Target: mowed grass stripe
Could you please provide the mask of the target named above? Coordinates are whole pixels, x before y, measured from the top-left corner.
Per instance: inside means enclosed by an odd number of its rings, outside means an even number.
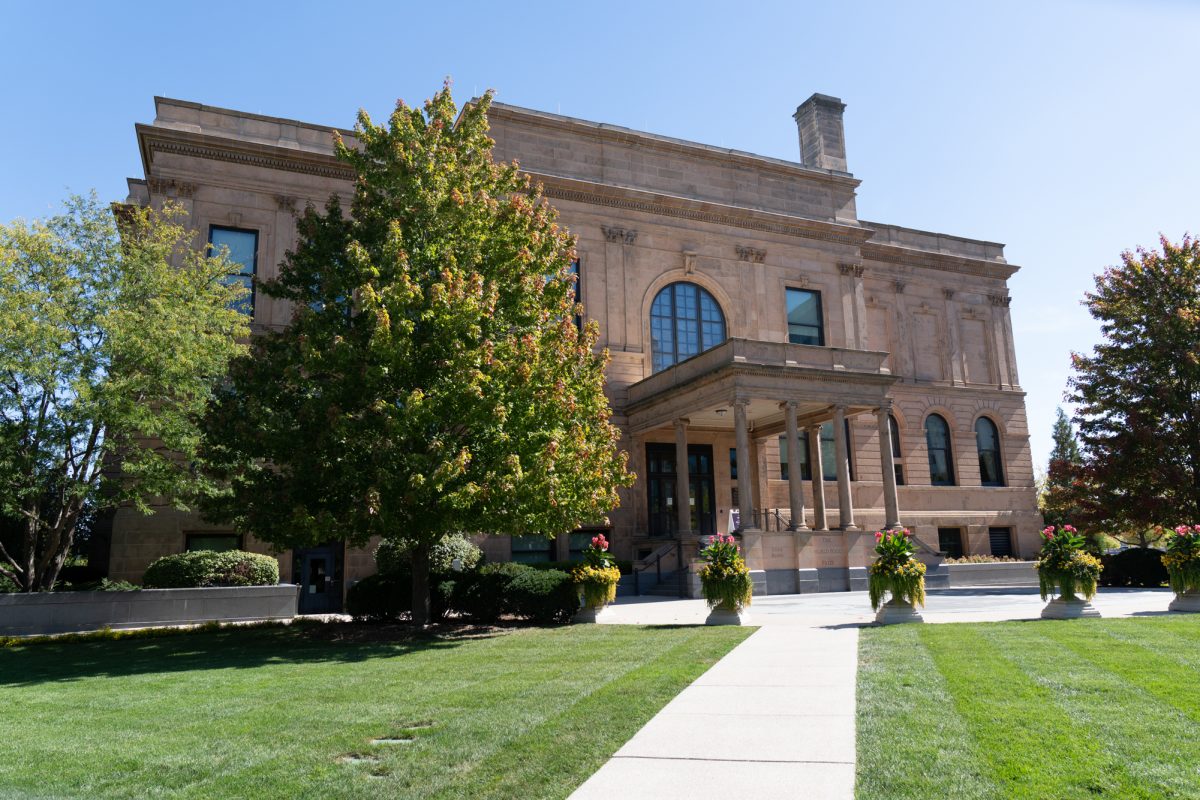
[[[1119,768],[1122,780],[1109,768],[1093,772],[1092,796],[1130,798],[1174,798],[1195,797],[1199,788],[1194,754],[1200,751],[1200,727],[1179,710],[1142,689],[1136,681],[1107,669],[1105,664],[1089,656],[1101,654],[1102,650],[1074,651],[1062,639],[1094,638],[1099,629],[1086,621],[1082,623],[1071,621],[1019,626],[1003,625],[983,628],[980,632],[1036,682],[1050,690],[1054,703],[1076,722],[1076,737],[1089,737],[1105,750],[1104,764]],[[1151,653],[1125,652],[1150,673],[1169,663]],[[1095,762],[1075,765],[1080,773],[1094,769]],[[1109,653],[1119,653],[1121,648],[1110,641],[1106,643]],[[1113,783],[1100,783],[1101,778],[1113,779]],[[1158,742],[1158,746],[1147,748],[1147,742]]]
[[[959,800],[978,800],[997,796],[997,788],[988,771],[978,745],[963,717],[957,713],[948,685],[934,663],[915,625],[863,630],[859,640],[857,797],[896,800],[925,800],[929,798],[955,798]]]
[[[1102,743],[1079,727],[1058,704],[1053,688],[1035,680],[1011,658],[997,650],[993,641],[981,631],[989,625],[952,625],[924,625],[918,633],[952,694],[956,710],[963,716],[1004,798],[1030,798],[1147,797],[1130,774],[1105,749]]]

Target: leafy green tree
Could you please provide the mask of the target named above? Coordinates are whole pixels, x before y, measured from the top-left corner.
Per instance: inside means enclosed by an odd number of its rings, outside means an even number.
[[[1109,268],[1097,277],[1095,291],[1086,295],[1085,304],[1100,323],[1104,339],[1089,356],[1073,354],[1074,375],[1069,382],[1069,399],[1076,403],[1083,461],[1078,471],[1082,522],[1121,537],[1130,536],[1140,543],[1152,539],[1155,526],[1200,520],[1200,242],[1185,235],[1180,245],[1161,238],[1161,251],[1140,249],[1122,254],[1122,265]]]
[[[196,249],[178,208],[157,210],[122,207],[115,212],[92,197],[70,197],[62,214],[44,220],[0,226],[0,515],[17,523],[18,533],[0,538],[0,574],[26,592],[52,589],[84,515],[128,501],[148,513],[151,496],[183,497],[204,487],[189,468],[200,442],[198,418],[248,330],[243,316],[230,307],[245,290],[222,281],[231,269],[224,252],[208,258],[207,247]]]
[[[1081,512],[1079,493],[1080,489],[1082,458],[1075,432],[1067,415],[1059,407],[1052,434],[1054,443],[1039,499],[1039,504],[1047,525],[1056,526],[1078,523]]]
[[[618,504],[617,488],[631,484],[603,388],[607,354],[594,351],[599,328],[575,324],[573,238],[555,223],[556,215],[515,164],[493,163],[487,120],[490,94],[458,113],[447,86],[419,110],[399,103],[385,128],[360,111],[354,148],[337,141],[337,156],[355,170],[353,205],[347,217],[334,197],[321,213],[309,207],[298,221],[298,243],[264,293],[293,303],[295,313],[286,329],[256,338],[249,356],[238,360],[207,424],[208,454],[230,491],[208,503],[206,513],[278,546],[306,546],[337,539],[361,546],[374,536],[404,541],[413,561],[413,622],[429,620],[429,549],[450,532],[556,535],[602,516]]]

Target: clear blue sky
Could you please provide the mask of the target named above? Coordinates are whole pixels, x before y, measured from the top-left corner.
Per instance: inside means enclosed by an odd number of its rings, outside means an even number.
[[[792,114],[798,103],[817,91],[844,99],[849,167],[862,181],[858,206],[861,218],[1007,243],[1008,260],[1024,267],[1011,282],[1012,308],[1022,385],[1027,392],[1035,464],[1045,464],[1055,406],[1061,403],[1071,350],[1089,350],[1099,331],[1079,302],[1095,274],[1129,248],[1200,231],[1200,61],[1200,3],[1158,2],[834,3],[772,2],[438,3],[300,2],[64,3],[0,0],[1,51],[0,220],[49,214],[66,192],[95,188],[106,200],[125,197],[124,178],[141,174],[132,125],[152,121],[154,94],[349,128],[359,106],[382,117],[397,98],[418,103],[451,75],[460,101],[489,87],[505,102],[788,159],[800,158]]]

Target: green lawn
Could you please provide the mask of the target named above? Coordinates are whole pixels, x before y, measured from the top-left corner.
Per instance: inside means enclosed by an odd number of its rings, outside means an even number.
[[[289,628],[233,629],[147,638],[26,645],[0,651],[0,798],[147,798],[566,797],[669,700],[752,631],[738,628],[644,628],[597,625],[503,631],[475,637],[428,637],[410,641],[348,641],[331,635],[332,628],[306,625]],[[371,745],[369,739],[391,736],[411,742]],[[344,756],[358,754],[369,760],[345,762]]]
[[[1034,798],[1052,800],[1083,798],[1200,798],[1200,619],[1182,616],[1125,619],[895,626],[861,632],[858,696],[857,800],[892,800],[898,798]]]

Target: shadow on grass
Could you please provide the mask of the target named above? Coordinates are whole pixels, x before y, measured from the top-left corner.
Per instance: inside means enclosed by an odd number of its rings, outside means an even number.
[[[453,648],[473,640],[504,635],[495,628],[453,628],[418,632],[401,625],[374,625],[359,623],[301,623],[284,626],[228,626],[217,629],[184,629],[149,631],[103,638],[40,641],[0,648],[0,686],[24,686],[89,678],[220,669],[251,669],[267,665],[315,663],[351,663]]]

